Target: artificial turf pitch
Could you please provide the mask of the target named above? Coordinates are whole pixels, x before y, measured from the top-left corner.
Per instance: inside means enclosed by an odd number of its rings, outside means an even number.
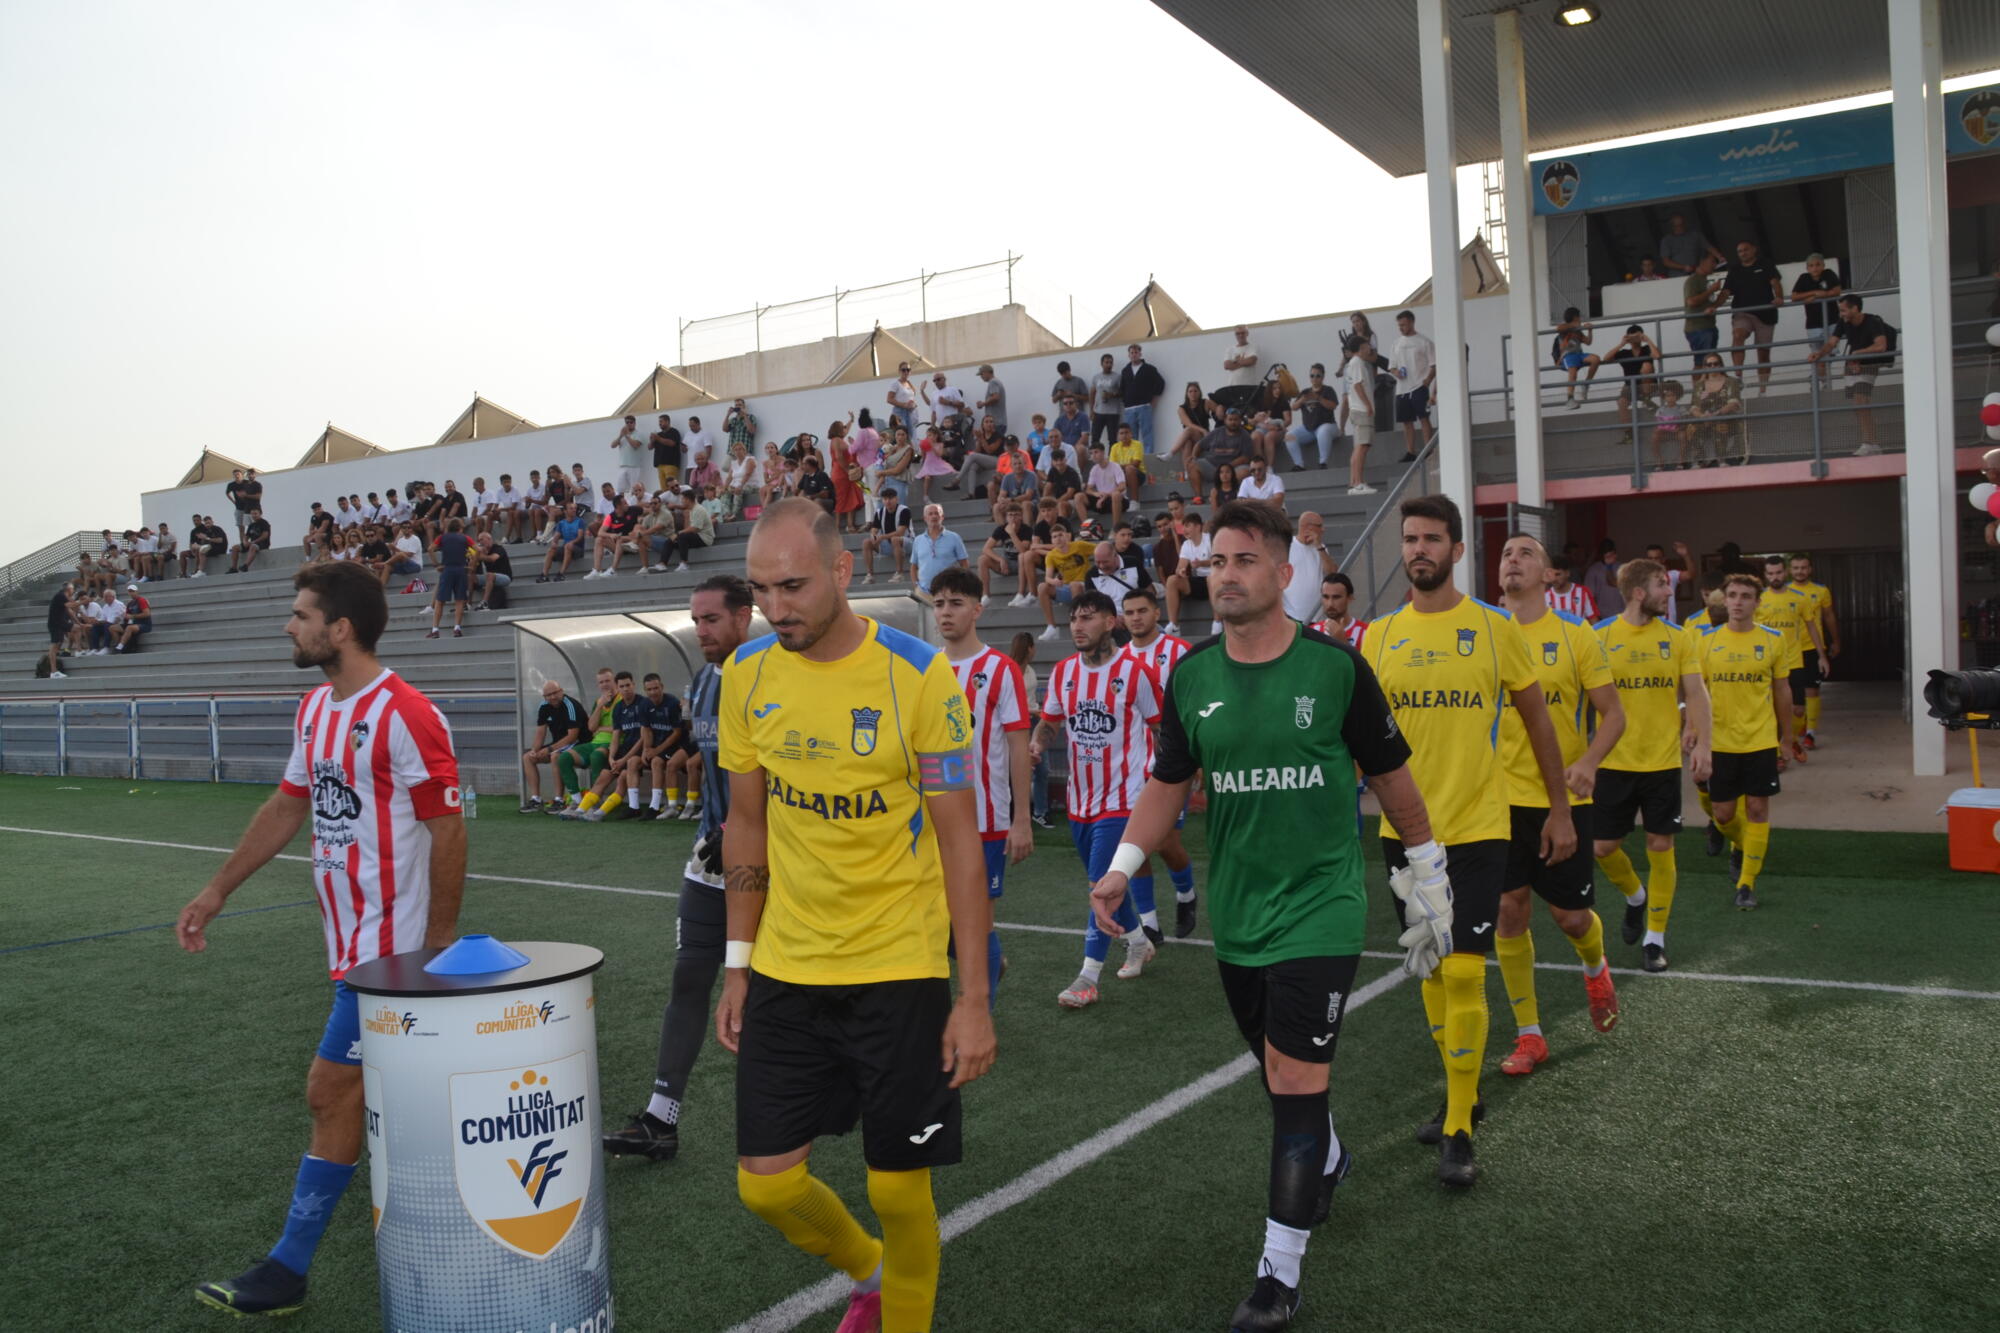
[[[1476,1189],[1446,1194],[1410,1131],[1442,1101],[1442,1077],[1411,981],[1352,1011],[1334,1068],[1335,1116],[1358,1162],[1306,1257],[1301,1329],[1990,1329],[2000,1326],[2000,1215],[1991,1124],[2000,1068],[1991,1033],[2000,1016],[2000,884],[1947,870],[1941,836],[1787,832],[1782,803],[1757,913],[1733,912],[1721,867],[1684,836],[1668,976],[1644,976],[1604,912],[1625,1016],[1612,1035],[1592,1031],[1569,945],[1538,915],[1539,994],[1553,1059],[1522,1081],[1497,1073],[1514,1033],[1495,972]],[[8,1329],[206,1329],[227,1318],[194,1303],[192,1284],[245,1269],[274,1241],[307,1131],[302,1079],[329,1003],[320,927],[302,864],[277,861],[235,894],[201,957],[178,951],[168,924],[220,860],[238,835],[264,788],[0,776],[0,827],[0,853],[0,1020],[5,1026],[7,1258],[1,1321]],[[1237,1078],[947,1241],[936,1328],[958,1330],[1219,1330],[1250,1283],[1261,1242],[1269,1120],[1255,1075]],[[1136,982],[1106,977],[1104,1003],[1074,1014],[1053,1003],[1081,956],[1076,935],[1009,929],[996,1071],[966,1091],[966,1162],[934,1174],[941,1215],[1002,1187],[1241,1055],[1206,948],[1174,945]],[[604,949],[597,1003],[605,1122],[619,1124],[648,1094],[675,930],[672,899],[518,881],[677,890],[692,824],[565,824],[488,800],[470,844],[471,881],[460,927],[515,938],[565,938]],[[678,1161],[607,1160],[614,1289],[621,1329],[726,1330],[822,1279],[828,1272],[751,1218],[734,1197],[731,1058],[711,1041],[695,1070]],[[356,1179],[322,1245],[297,1329],[364,1330],[380,1326],[365,1180]],[[1065,832],[1051,831],[1009,876],[1000,921],[1077,932],[1084,912],[1080,871]],[[814,1166],[869,1223],[857,1140],[825,1141]],[[1971,997],[1774,983],[1774,977],[1978,991]],[[1393,917],[1384,888],[1372,896],[1370,949],[1393,949]],[[1364,983],[1395,971],[1380,958],[1363,960]],[[1202,874],[1201,818],[1188,832]],[[837,1311],[799,1325],[831,1330]]]

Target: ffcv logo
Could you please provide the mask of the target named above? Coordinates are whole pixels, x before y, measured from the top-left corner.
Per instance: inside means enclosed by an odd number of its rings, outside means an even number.
[[[454,1172],[461,1200],[474,1221],[500,1244],[530,1258],[545,1259],[571,1234],[589,1190],[595,1161],[586,1091],[586,1056],[581,1052],[530,1067],[460,1074],[451,1076]]]

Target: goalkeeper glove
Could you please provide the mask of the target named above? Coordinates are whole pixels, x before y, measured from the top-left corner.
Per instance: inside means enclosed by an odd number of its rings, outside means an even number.
[[[696,840],[693,849],[694,859],[708,875],[720,877],[723,870],[722,830],[718,828],[711,834],[706,834]]]
[[[1403,918],[1407,925],[1397,941],[1407,950],[1403,969],[1411,976],[1428,977],[1442,958],[1452,952],[1453,907],[1444,849],[1434,841],[1408,850],[1409,864],[1391,873],[1391,888],[1404,909]]]

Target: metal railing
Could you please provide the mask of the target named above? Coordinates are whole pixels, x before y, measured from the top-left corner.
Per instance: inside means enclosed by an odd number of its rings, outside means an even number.
[[[1395,510],[1403,494],[1413,481],[1431,482],[1438,436],[1434,431],[1419,448],[1415,460],[1407,464],[1384,490],[1378,504],[1348,548],[1355,555],[1341,567],[1352,579],[1357,577],[1357,592],[1365,612],[1356,612],[1366,619],[1374,619],[1382,593],[1396,579],[1403,576],[1403,566],[1394,549],[1389,555],[1378,557],[1377,548],[1385,534],[1394,534],[1393,547],[1400,549],[1400,528],[1384,524],[1385,517]],[[1357,562],[1363,567],[1360,572],[1354,567]]]
[[[85,530],[67,535],[0,568],[0,596],[4,596],[23,586],[56,572],[74,569],[85,552],[93,551],[102,540],[102,533]]]

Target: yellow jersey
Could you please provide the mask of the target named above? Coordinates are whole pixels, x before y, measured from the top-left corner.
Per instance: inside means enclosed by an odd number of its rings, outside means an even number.
[[[1081,582],[1088,578],[1094,565],[1095,544],[1086,540],[1073,540],[1066,548],[1058,547],[1051,549],[1046,556],[1045,567],[1048,573],[1065,583]]]
[[[1831,603],[1830,589],[1824,584],[1816,582],[1799,583],[1793,582],[1786,585],[1785,591],[1796,593],[1806,600],[1808,619],[1818,625],[1824,638],[1826,629],[1822,616]],[[1810,647],[1810,638],[1802,646],[1802,651]]]
[[[1590,744],[1587,726],[1588,690],[1611,684],[1611,673],[1602,643],[1585,619],[1553,608],[1527,626],[1514,621],[1525,643],[1530,668],[1541,687],[1565,767],[1579,759]],[[1512,805],[1547,809],[1550,801],[1523,723],[1510,701],[1501,718],[1502,749],[1509,801]],[[1571,805],[1588,805],[1590,800],[1570,794]]]
[[[1625,713],[1625,731],[1604,761],[1603,768],[1637,772],[1653,772],[1681,767],[1680,687],[1683,678],[1701,674],[1693,637],[1683,628],[1655,618],[1635,627],[1621,614],[1602,620],[1595,626]]]
[[[752,967],[770,977],[798,984],[841,985],[948,976],[946,950],[950,928],[939,849],[924,803],[925,793],[973,788],[971,711],[943,652],[904,632],[868,620],[862,645],[836,662],[817,662],[780,647],[772,634],[744,643],[724,665],[721,679],[718,761],[729,772],[763,774],[770,890],[755,942]]]
[[[1499,742],[1501,716],[1507,695],[1535,682],[1523,638],[1504,610],[1467,596],[1448,612],[1424,613],[1407,604],[1367,625],[1360,650],[1374,672],[1413,754],[1409,766],[1426,803],[1435,839],[1448,846],[1510,837],[1511,821]],[[1397,836],[1385,817],[1380,830],[1383,837]]]
[[[1114,442],[1110,447],[1108,458],[1112,464],[1121,466],[1142,464],[1144,457],[1144,443],[1135,439],[1125,443]]]
[[[1701,669],[1712,699],[1712,750],[1717,753],[1743,754],[1772,749],[1780,743],[1773,691],[1776,683],[1785,679],[1783,633],[1772,627],[1756,625],[1747,631],[1737,631],[1726,625],[1704,627],[1699,647]]]
[[[1756,622],[1779,631],[1785,642],[1785,671],[1800,669],[1803,664],[1803,650],[1812,646],[1812,638],[1807,628],[1808,600],[1790,589],[1772,589],[1767,587],[1761,592],[1755,616]]]

